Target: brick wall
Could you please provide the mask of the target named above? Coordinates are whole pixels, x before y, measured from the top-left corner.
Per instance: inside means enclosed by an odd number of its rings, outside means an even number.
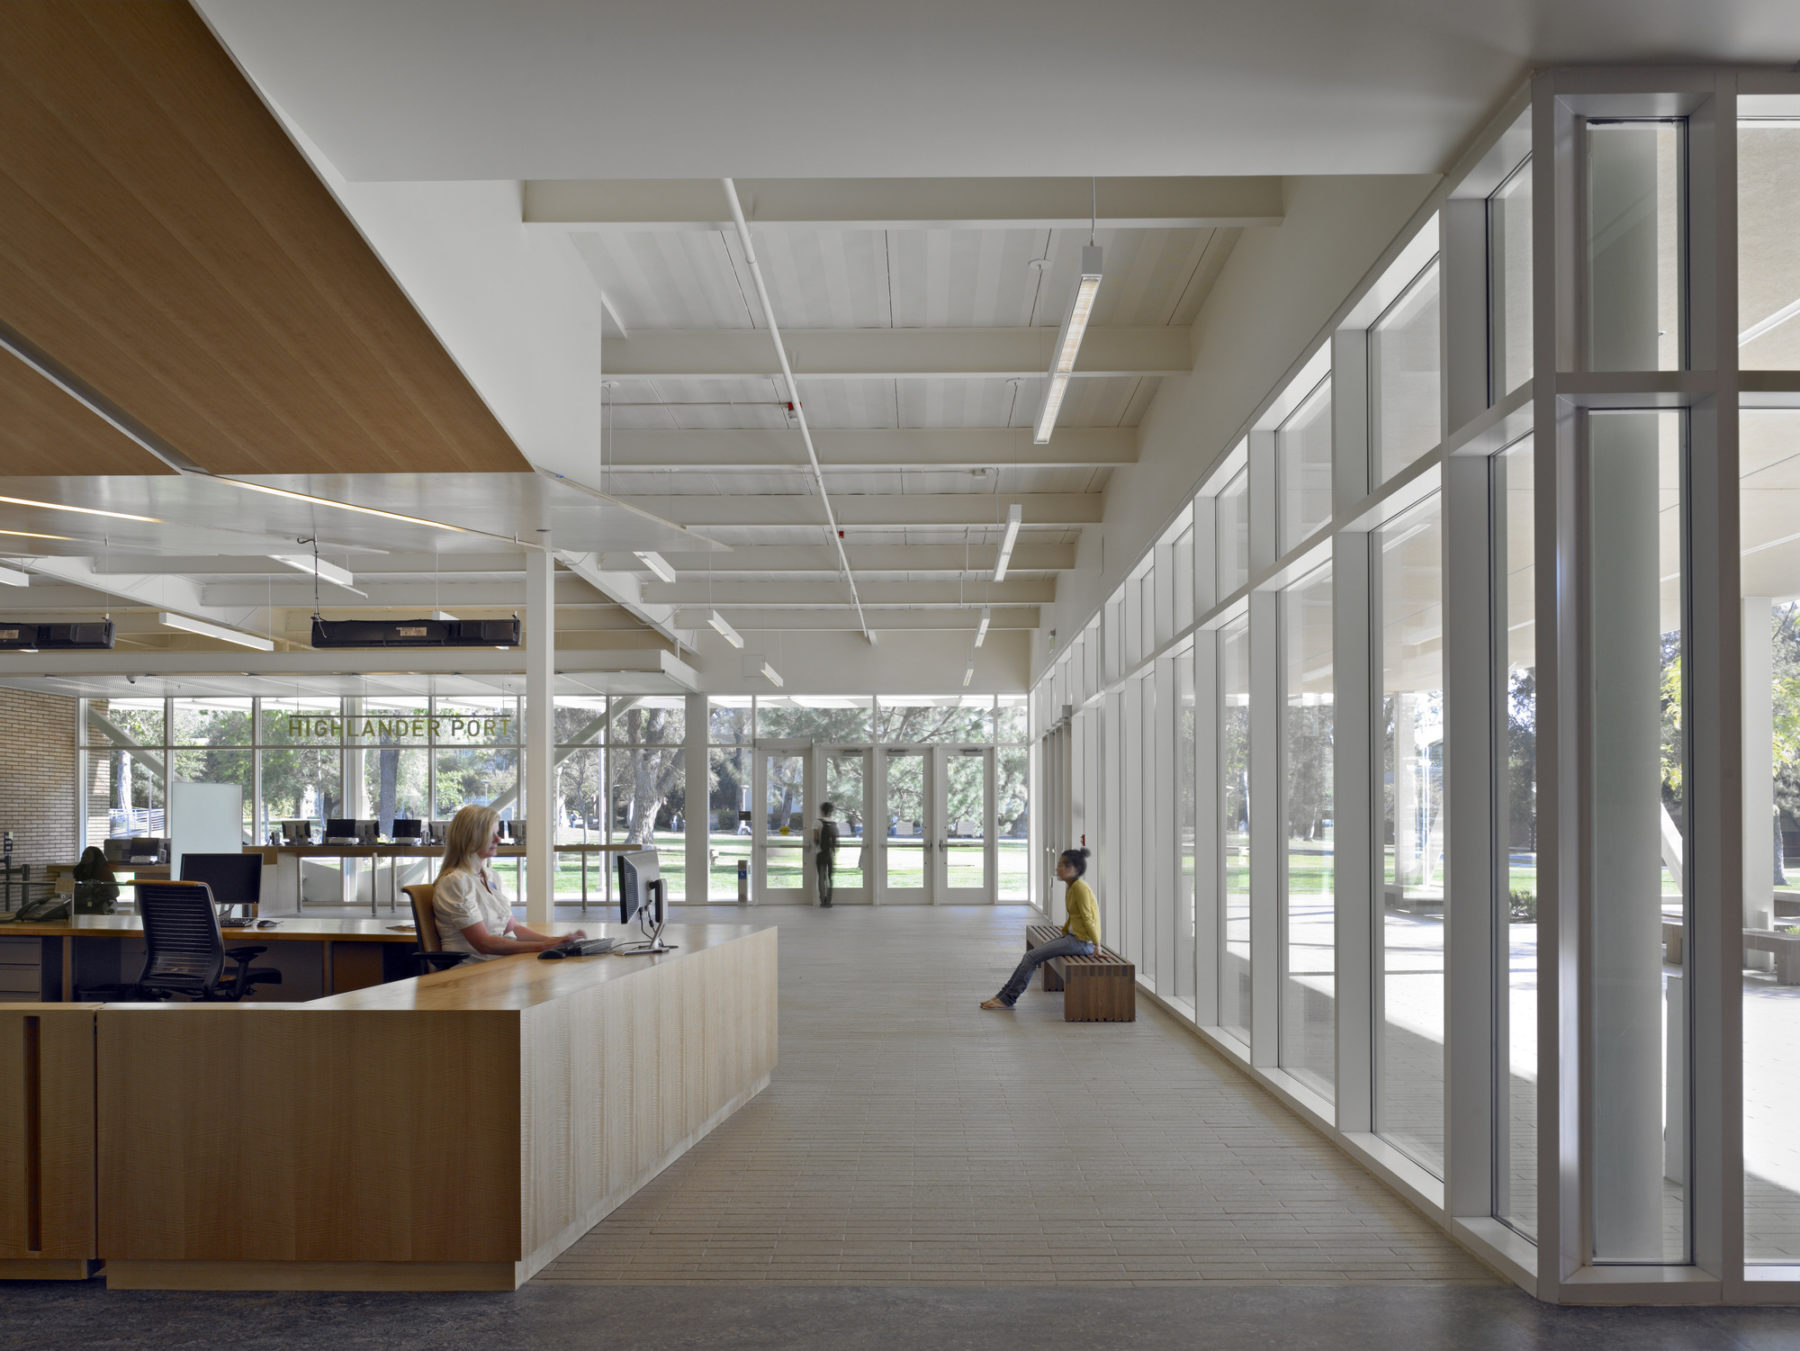
[[[15,838],[14,861],[33,864],[35,879],[39,867],[52,862],[72,862],[76,857],[76,819],[78,792],[77,751],[78,699],[61,696],[0,689],[0,830],[10,830]]]

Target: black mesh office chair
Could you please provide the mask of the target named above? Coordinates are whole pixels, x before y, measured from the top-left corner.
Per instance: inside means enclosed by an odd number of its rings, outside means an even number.
[[[281,972],[268,968],[252,969],[249,962],[267,950],[263,945],[225,948],[210,888],[199,882],[138,883],[137,907],[144,929],[148,951],[145,964],[129,998],[155,1000],[177,995],[199,1000],[236,1002],[252,992],[255,986],[281,984]],[[236,963],[234,971],[225,972],[227,958]]]

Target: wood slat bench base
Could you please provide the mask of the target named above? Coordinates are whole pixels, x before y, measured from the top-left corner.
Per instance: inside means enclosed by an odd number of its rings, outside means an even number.
[[[1102,946],[1095,956],[1055,958],[1040,967],[1045,992],[1064,992],[1064,1021],[1135,1022],[1135,966]],[[1058,927],[1046,924],[1034,924],[1027,927],[1026,948],[1031,950],[1059,936]]]

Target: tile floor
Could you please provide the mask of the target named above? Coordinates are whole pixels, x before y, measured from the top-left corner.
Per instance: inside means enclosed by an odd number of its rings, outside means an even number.
[[[1011,1015],[979,1011],[1022,949],[1026,908],[684,908],[680,919],[778,923],[781,929],[781,1061],[769,1089],[539,1274],[538,1283],[1125,1285],[1218,1282],[1491,1282],[1482,1266],[1146,1000],[1135,1024],[1064,1024],[1060,998],[1031,990]]]

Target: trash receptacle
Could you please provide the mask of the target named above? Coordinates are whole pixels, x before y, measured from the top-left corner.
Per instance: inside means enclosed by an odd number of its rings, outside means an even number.
[[[737,902],[745,905],[749,899],[749,871],[748,860],[740,858],[737,869]]]

